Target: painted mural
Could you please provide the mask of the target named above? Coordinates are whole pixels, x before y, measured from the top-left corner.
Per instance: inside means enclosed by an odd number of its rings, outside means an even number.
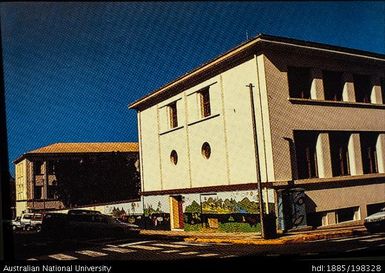
[[[99,211],[104,214],[111,215],[115,217],[124,222],[135,224],[141,227],[144,227],[143,206],[142,201],[135,201],[133,202],[113,203],[101,205],[91,206],[86,206],[76,207],[79,209],[86,209],[90,210]],[[58,210],[57,212],[67,213],[68,209]]]
[[[181,217],[185,231],[200,231],[243,232],[260,232],[259,205],[257,191],[238,191],[236,192],[227,192],[192,194],[186,194],[181,196],[183,213]],[[135,224],[144,229],[170,230],[170,195],[160,195],[158,196],[144,196],[141,201],[110,204],[81,208],[88,209],[97,210],[103,213],[112,215],[125,222]],[[269,211],[274,212],[274,192],[269,190],[264,196],[264,201],[268,201]]]
[[[144,226],[143,207],[142,203],[143,202],[139,201],[137,202],[131,202],[127,203],[115,204],[108,205],[104,207],[104,213],[112,215],[122,221],[127,223],[139,225],[137,226],[142,227]]]
[[[148,197],[143,197],[144,208],[143,213],[144,222],[142,227],[146,229],[169,230],[170,228],[170,213],[169,196],[150,196]]]
[[[299,228],[307,226],[306,211],[305,201],[306,195],[303,189],[299,188],[295,188],[288,190],[279,190],[277,196],[278,194],[278,220],[279,228],[283,230],[287,230]]]
[[[184,206],[185,230],[192,230],[196,231],[201,230],[210,229],[227,232],[260,232],[259,205],[257,191],[239,191],[237,192],[226,192],[203,194],[198,194],[186,196]],[[267,196],[269,207],[269,211],[274,211],[274,194],[271,190]]]

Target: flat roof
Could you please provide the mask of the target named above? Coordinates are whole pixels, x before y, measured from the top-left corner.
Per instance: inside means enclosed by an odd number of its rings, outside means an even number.
[[[259,34],[254,38],[239,45],[196,68],[173,81],[165,85],[143,97],[135,101],[129,105],[129,109],[137,109],[147,101],[155,98],[161,95],[164,95],[167,90],[182,82],[195,76],[199,73],[206,71],[216,64],[235,56],[255,45],[264,43],[273,44],[277,44],[285,46],[289,46],[299,48],[315,50],[354,57],[358,57],[368,59],[375,61],[385,62],[385,55],[366,51],[331,45],[283,37],[269,35],[263,34]]]

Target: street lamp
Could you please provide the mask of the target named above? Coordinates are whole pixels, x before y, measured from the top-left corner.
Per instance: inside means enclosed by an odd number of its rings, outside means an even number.
[[[265,238],[266,236],[264,222],[264,208],[262,194],[261,176],[260,171],[258,144],[256,129],[255,109],[253,95],[253,87],[252,82],[245,86],[249,88],[251,107],[252,121],[253,131],[253,135],[255,150],[256,169],[257,171],[257,188],[258,192],[259,212],[260,218],[261,234],[262,238]]]

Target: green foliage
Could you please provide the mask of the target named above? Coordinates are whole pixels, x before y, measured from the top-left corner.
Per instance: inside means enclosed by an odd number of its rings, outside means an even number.
[[[144,209],[144,215],[148,216],[149,215],[156,213],[163,213],[162,209],[161,208],[161,203],[159,200],[156,211],[152,206],[150,203],[147,208],[146,206]]]
[[[189,206],[186,206],[185,212],[188,213],[199,213],[201,212],[201,208],[199,204],[194,200]]]
[[[241,200],[238,204],[240,209],[248,213],[254,213],[252,214],[258,213],[259,207],[257,202],[251,201],[246,197],[245,198]]]
[[[239,202],[233,199],[227,199],[223,200],[219,198],[215,198],[209,197],[206,201],[202,202],[202,209],[203,213],[211,213],[226,214],[243,212],[244,213],[258,213],[259,207],[257,202],[251,201],[246,197]]]
[[[185,223],[184,226],[184,230],[187,231],[200,231],[202,229],[202,225],[200,224],[189,224]]]
[[[225,232],[260,232],[260,226],[259,222],[256,226],[251,227],[248,223],[230,222],[226,223],[219,223],[219,226],[218,231]]]
[[[260,232],[260,224],[256,224],[258,225],[252,227],[247,223],[231,222],[227,222],[229,223],[219,223],[219,228],[216,230],[210,230],[210,232],[253,232],[257,233]],[[207,228],[203,228],[201,224],[189,224],[185,223],[184,230],[187,231],[207,231]]]

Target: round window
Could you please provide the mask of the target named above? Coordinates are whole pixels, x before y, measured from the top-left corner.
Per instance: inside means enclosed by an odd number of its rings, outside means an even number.
[[[176,151],[174,150],[173,149],[170,155],[170,159],[173,164],[176,165],[178,161],[178,156]]]
[[[211,149],[210,145],[206,142],[204,143],[203,144],[201,150],[203,157],[207,159],[210,157],[211,153]]]

